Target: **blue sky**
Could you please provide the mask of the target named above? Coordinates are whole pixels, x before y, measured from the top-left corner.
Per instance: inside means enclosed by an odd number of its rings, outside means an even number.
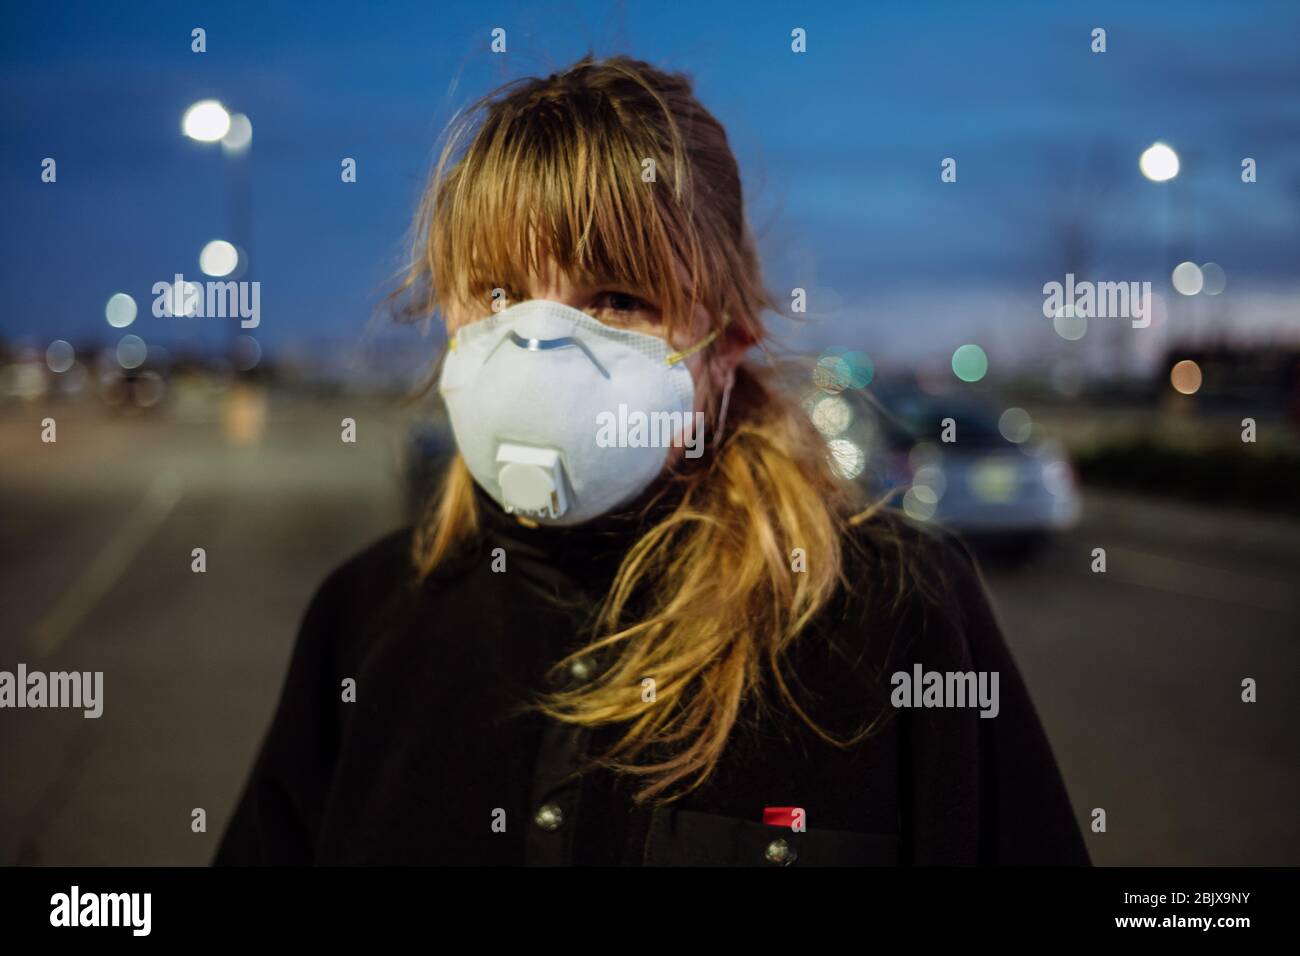
[[[125,290],[142,305],[133,331],[152,342],[176,344],[180,325],[148,314],[153,283],[181,272],[196,279],[201,245],[226,234],[231,171],[220,149],[182,138],[179,117],[191,101],[212,96],[253,119],[253,276],[262,282],[262,326],[255,332],[266,348],[355,342],[371,318],[401,255],[410,213],[428,171],[439,131],[453,111],[504,80],[560,68],[591,48],[600,55],[623,51],[694,76],[699,97],[727,127],[744,173],[751,214],[773,289],[809,288],[814,312],[842,339],[875,304],[915,293],[960,296],[971,289],[1001,288],[1029,294],[1071,268],[1167,283],[1168,265],[1183,258],[1223,264],[1234,293],[1289,284],[1300,261],[1300,3],[1193,3],[552,3],[221,3],[25,4],[6,13],[0,81],[4,147],[0,173],[0,337],[114,340],[102,314],[109,295]],[[1137,173],[1138,153],[1156,139],[1169,142],[1183,155],[1183,173],[1170,184],[1152,184]],[[927,334],[924,316],[906,323],[874,322],[868,337],[884,344]],[[1238,166],[1245,155],[1258,160],[1259,183],[1242,185]],[[358,183],[341,184],[338,164],[345,155],[358,159]],[[958,183],[941,184],[938,164],[947,155],[958,159]],[[40,162],[47,155],[58,160],[58,183],[40,183]],[[808,32],[808,53],[792,54],[788,35],[798,25]],[[208,53],[189,52],[192,27],[207,29]],[[489,52],[489,32],[507,29],[508,54]],[[1089,32],[1106,28],[1108,52],[1090,53]]]

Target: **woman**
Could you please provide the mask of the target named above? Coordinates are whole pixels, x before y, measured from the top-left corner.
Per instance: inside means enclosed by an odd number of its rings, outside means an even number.
[[[766,368],[746,355],[768,337],[760,314],[777,306],[765,292],[743,209],[740,176],[722,127],[694,98],[688,80],[627,58],[586,59],[548,78],[508,84],[455,126],[417,217],[417,254],[399,292],[410,316],[441,315],[451,340],[439,382],[459,450],[423,525],[388,537],[334,571],[311,603],[298,638],[277,714],[218,854],[217,863],[700,864],[806,865],[1087,863],[1086,852],[1055,762],[969,556],[950,538],[853,500],[828,468],[824,443]],[[992,679],[995,707],[921,707],[905,681],[928,672]]]

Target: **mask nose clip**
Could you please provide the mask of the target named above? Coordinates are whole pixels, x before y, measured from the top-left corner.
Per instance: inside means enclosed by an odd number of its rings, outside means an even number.
[[[604,378],[609,379],[611,375],[601,364],[591,350],[581,339],[571,336],[566,336],[550,339],[526,338],[520,335],[514,330],[510,330],[507,337],[504,341],[509,341],[520,348],[533,352],[549,351],[559,349],[576,348],[582,351]]]
[[[554,519],[564,514],[568,509],[562,463],[558,451],[552,448],[542,448],[511,443],[501,443],[497,449],[498,482],[507,512]]]

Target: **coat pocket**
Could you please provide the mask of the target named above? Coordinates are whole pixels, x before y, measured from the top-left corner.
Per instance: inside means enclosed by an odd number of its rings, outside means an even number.
[[[897,866],[899,859],[899,835],[812,829],[801,832],[734,817],[659,806],[653,813],[644,856],[645,865],[678,866]]]

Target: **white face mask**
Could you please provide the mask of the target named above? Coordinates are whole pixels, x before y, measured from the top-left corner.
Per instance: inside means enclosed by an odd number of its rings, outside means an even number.
[[[694,413],[695,385],[683,360],[709,344],[716,332],[686,351],[674,352],[667,342],[655,336],[607,326],[579,310],[550,300],[528,300],[464,327],[453,336],[439,383],[461,456],[478,484],[506,510],[550,525],[576,525],[634,500],[660,475],[672,445],[684,446],[687,457],[698,457],[703,449],[703,413]]]

